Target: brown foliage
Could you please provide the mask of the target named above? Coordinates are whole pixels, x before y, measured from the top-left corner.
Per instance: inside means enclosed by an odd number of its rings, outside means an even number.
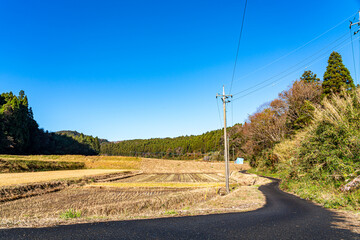
[[[322,89],[320,83],[316,82],[295,81],[290,89],[279,94],[280,98],[285,105],[284,108],[287,113],[288,121],[293,124],[300,117],[304,114],[304,110],[302,108],[304,105],[305,101],[309,101],[314,105],[320,105],[321,99]]]
[[[247,122],[241,126],[241,129],[234,129],[241,137],[241,149],[250,162],[254,165],[254,161],[258,162],[260,157],[265,159],[267,165],[271,165],[278,161],[272,153],[272,149],[276,143],[278,143],[283,140],[287,136],[292,133],[292,130],[300,128],[311,120],[309,105],[319,105],[321,101],[321,95],[322,89],[320,83],[316,82],[307,82],[303,80],[295,81],[289,89],[280,93],[278,98],[269,103],[262,105],[257,111],[257,112],[250,116]]]

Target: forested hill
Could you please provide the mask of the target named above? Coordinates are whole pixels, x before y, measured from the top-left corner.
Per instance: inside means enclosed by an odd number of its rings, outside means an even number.
[[[83,134],[84,133],[80,133],[76,131],[68,130],[61,130],[63,131],[59,131],[55,132],[56,134],[65,135],[72,137],[78,138],[81,137],[89,137],[93,138],[92,136]],[[102,139],[97,137],[95,137],[95,139],[99,139],[98,140],[101,145],[101,143],[105,143],[110,142],[106,139]]]
[[[214,160],[221,160],[223,153],[223,130],[213,130],[200,135],[183,136],[172,138],[164,138],[142,139],[128,140],[116,142],[104,143],[102,144],[100,153],[106,155],[140,156],[145,157],[183,159],[196,159],[201,158],[207,155]],[[239,132],[235,129],[241,128],[241,124],[238,124],[229,129],[229,135],[233,138],[237,137],[236,136],[235,132]],[[230,149],[232,154],[238,141],[231,141]]]
[[[7,93],[2,93],[0,96],[0,154],[72,154],[95,155],[99,153],[99,142],[97,148],[92,146],[89,142],[95,143],[94,139],[88,138],[81,139],[62,134],[50,133],[39,128],[39,127],[33,116],[32,110],[29,106],[27,97],[23,91],[20,91],[18,97],[11,92]]]
[[[72,138],[78,142],[82,144],[88,145],[89,147],[97,153],[101,152],[100,151],[100,140],[98,137],[88,136],[90,135],[85,135],[76,131],[56,131],[58,132],[54,132],[59,135],[71,137]],[[106,139],[105,141],[107,141]]]

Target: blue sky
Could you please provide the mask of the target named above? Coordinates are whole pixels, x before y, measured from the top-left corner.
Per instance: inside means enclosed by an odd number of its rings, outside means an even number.
[[[73,130],[111,140],[163,137],[198,134],[221,127],[215,95],[221,90],[223,84],[229,90],[243,11],[245,1],[214,1],[210,0],[136,1],[34,1],[0,0],[0,92],[18,92],[23,89],[27,94],[36,119],[40,127],[50,131]],[[294,72],[283,78],[275,77],[276,83],[233,102],[228,109],[229,125],[244,122],[260,105],[273,99],[302,74],[306,66],[322,78],[330,51],[337,49],[327,45],[349,32],[348,20],[301,49],[266,68],[262,67],[308,42],[357,12],[360,7],[359,1],[310,1],[306,0],[274,1],[248,0],[247,10],[234,83],[232,93],[237,93],[295,66]],[[355,78],[350,40],[344,41],[351,35],[345,35],[339,47],[345,64]],[[354,50],[358,74],[360,61],[359,40],[354,40]],[[317,62],[311,56],[324,47]],[[297,64],[308,57],[308,61]]]

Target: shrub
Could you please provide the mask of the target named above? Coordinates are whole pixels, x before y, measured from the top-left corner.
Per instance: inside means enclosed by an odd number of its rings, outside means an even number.
[[[358,120],[360,116],[360,91],[355,91],[351,93],[343,92],[342,97],[334,94],[331,99],[325,99],[323,102],[323,107],[315,107],[314,122],[310,127],[307,137],[302,143],[297,158],[300,164],[301,171],[307,173],[312,179],[333,180],[339,180],[338,185],[358,175],[360,168],[360,123]]]
[[[60,218],[66,219],[79,218],[80,218],[82,213],[80,212],[82,211],[77,211],[71,208],[72,209],[66,210],[67,211],[61,213],[60,216]]]

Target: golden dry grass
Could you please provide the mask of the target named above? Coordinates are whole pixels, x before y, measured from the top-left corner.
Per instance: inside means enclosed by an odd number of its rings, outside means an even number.
[[[219,173],[225,173],[225,166],[224,162],[211,162],[188,160],[187,161],[181,160],[168,160],[158,159],[142,158],[141,166],[141,170],[145,173],[202,173],[206,172]],[[246,163],[242,165],[231,163],[230,166],[230,171],[234,171],[247,170],[251,167]]]
[[[235,189],[229,194],[224,196],[220,196],[218,195],[212,198],[205,202],[201,202],[200,204],[195,205],[189,209],[191,213],[196,214],[204,214],[215,213],[230,212],[228,211],[234,212],[251,211],[260,208],[265,205],[266,199],[264,195],[260,192],[256,186],[243,186]]]
[[[63,179],[76,178],[81,178],[86,176],[90,176],[103,174],[107,174],[125,171],[126,170],[106,169],[82,169],[80,170],[72,170],[50,171],[38,172],[16,173],[6,173],[0,174],[0,186],[8,186],[20,184],[25,184],[37,182],[44,182]]]
[[[335,221],[332,223],[335,228],[342,229],[346,229],[358,234],[360,234],[360,211],[355,212],[353,211],[340,210],[336,209],[334,209],[330,210],[336,214],[337,221]]]
[[[0,159],[9,160],[30,160],[47,161],[80,162],[85,162],[85,168],[94,169],[132,169],[136,170],[140,169],[141,159],[134,157],[112,156],[94,156],[72,155],[14,155],[0,155]]]

